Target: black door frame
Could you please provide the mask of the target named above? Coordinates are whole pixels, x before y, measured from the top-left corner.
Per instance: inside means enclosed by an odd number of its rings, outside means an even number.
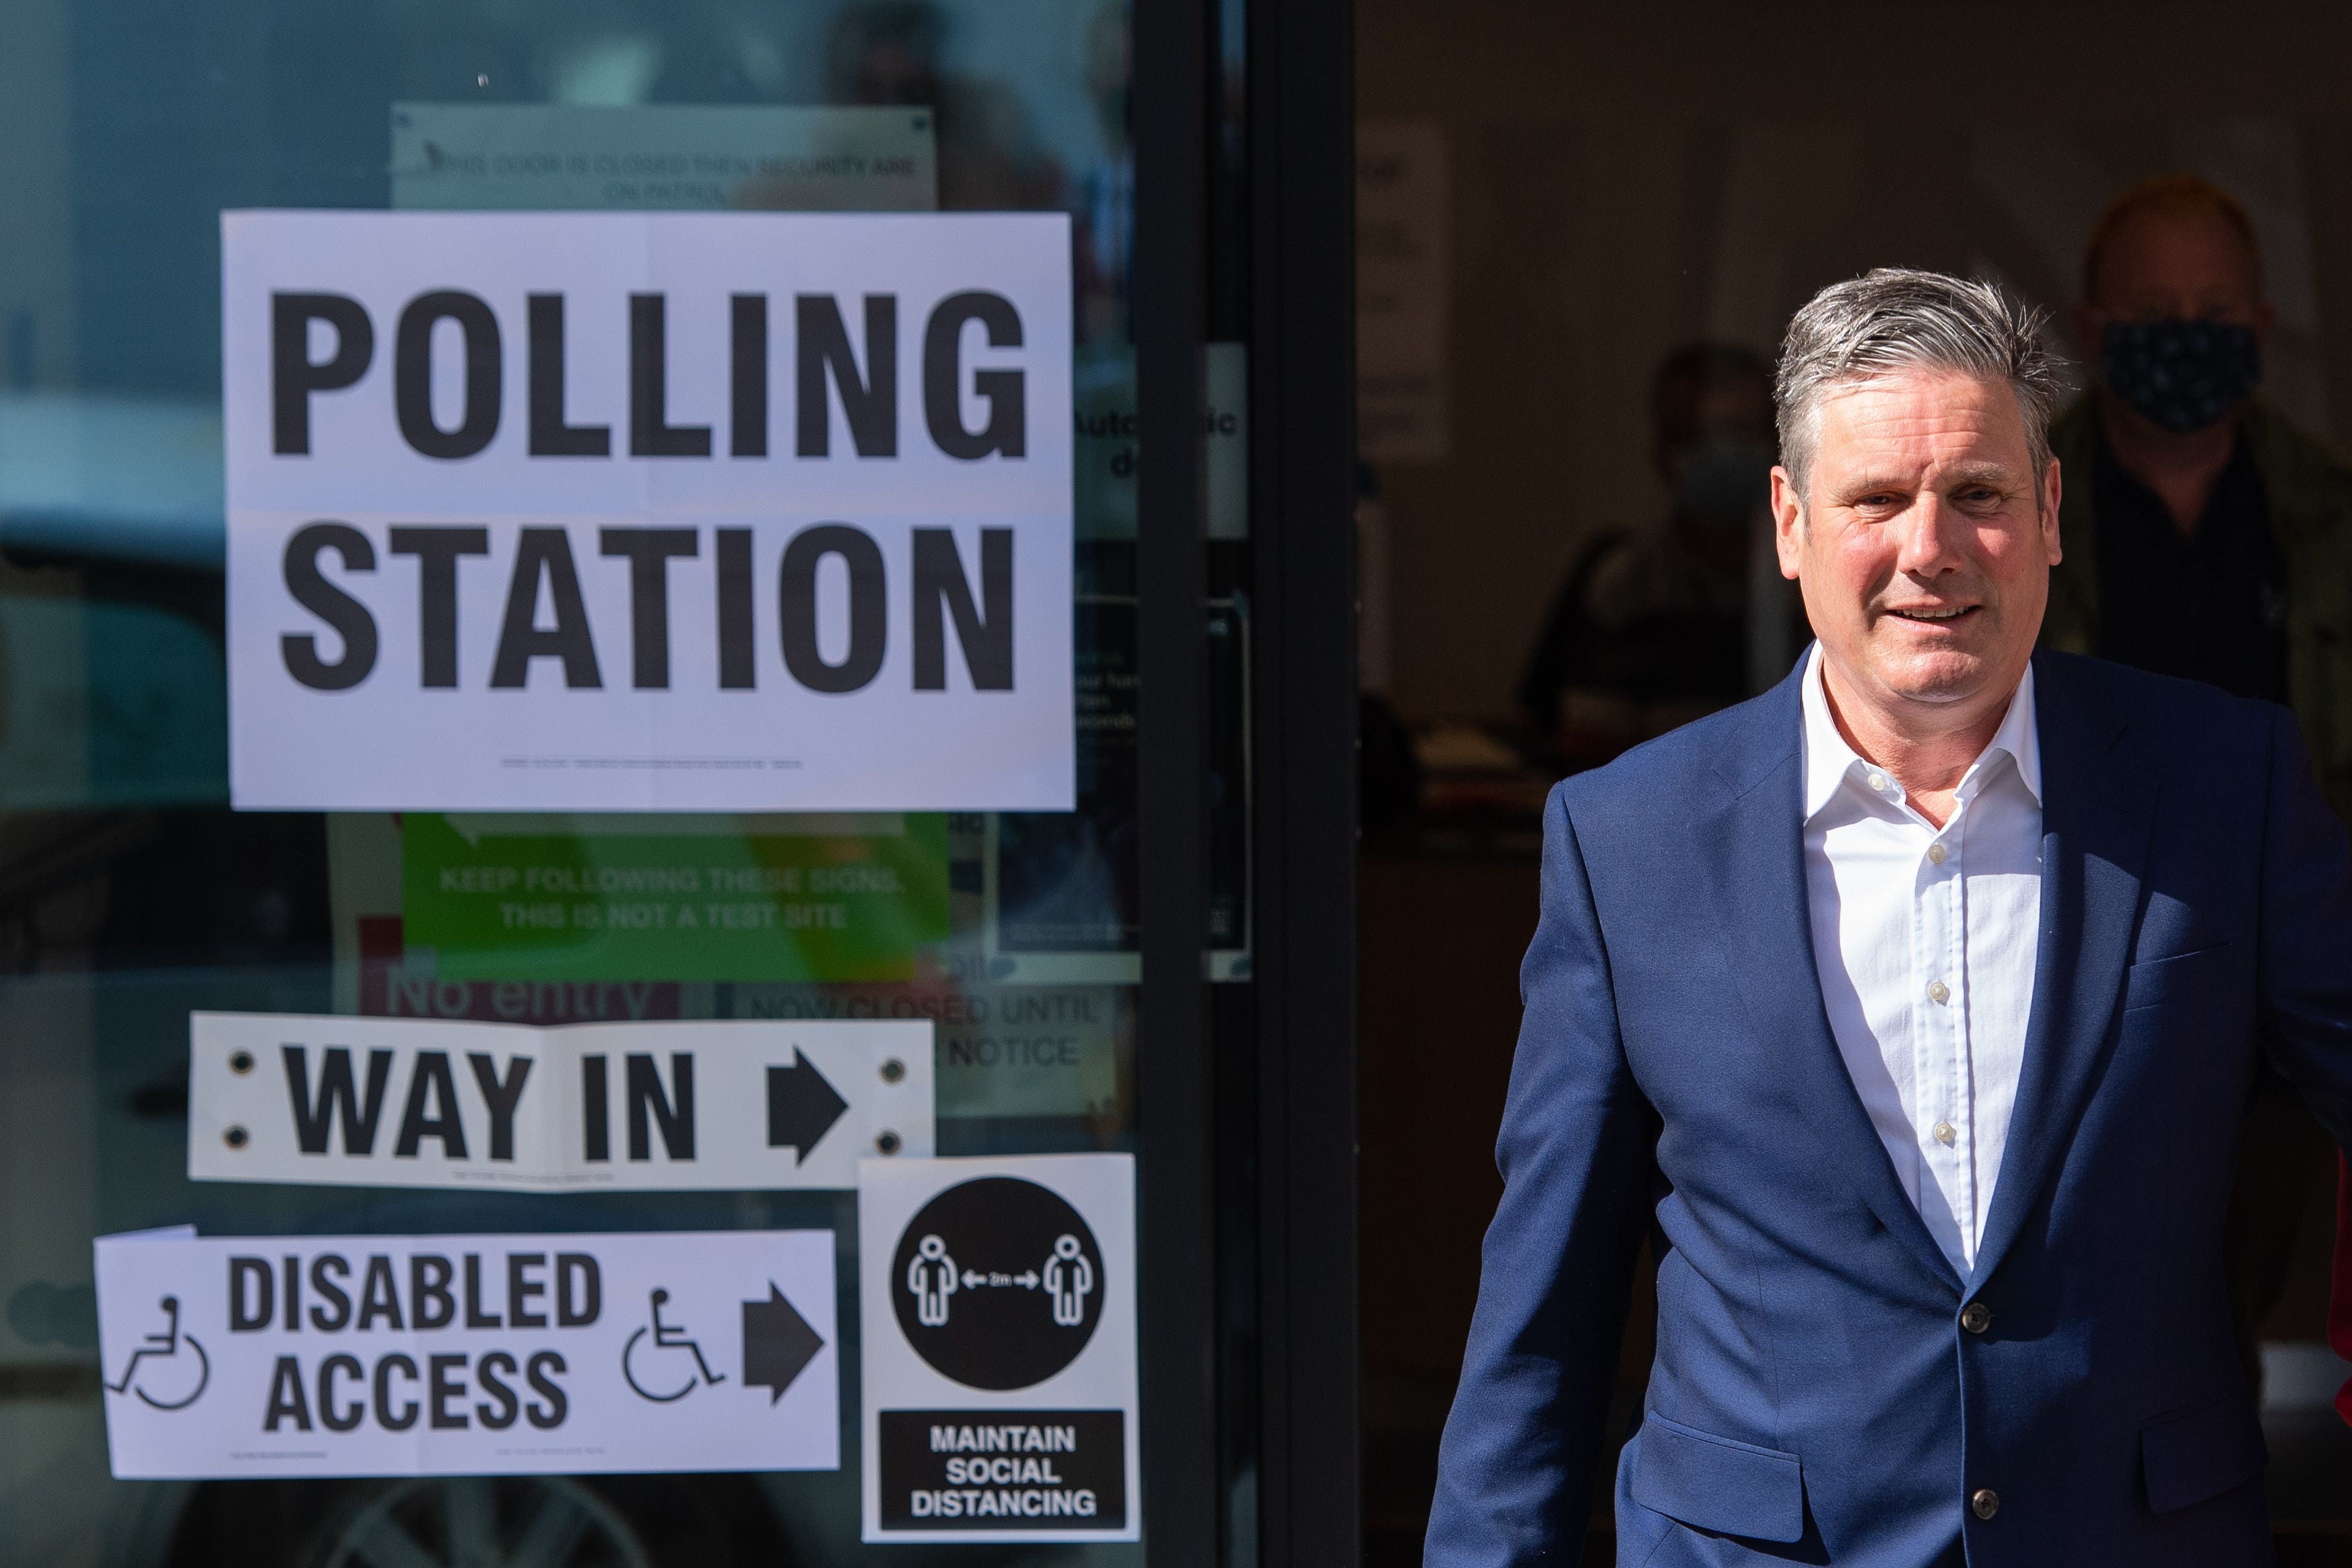
[[[1253,697],[1256,758],[1261,1219],[1260,1543],[1266,1564],[1354,1564],[1360,1562],[1356,1061],[1357,693],[1354,383],[1352,6],[1348,0],[1263,0],[1251,7],[1252,497],[1264,652]]]
[[[1152,1568],[1196,1568],[1225,1560],[1230,1450],[1220,1451],[1220,1412],[1240,1403],[1255,1455],[1258,1560],[1271,1568],[1360,1561],[1355,1061],[1356,683],[1354,546],[1351,11],[1344,0],[1255,0],[1247,7],[1245,116],[1253,630],[1250,701],[1255,1027],[1249,1051],[1234,1054],[1214,1035],[1201,950],[1207,920],[1206,658],[1199,609],[1206,584],[1202,350],[1207,333],[1209,156],[1224,85],[1207,0],[1135,0],[1133,42],[1137,162],[1133,293],[1138,361],[1141,989],[1137,1076],[1140,1107],[1140,1358],[1146,1556]],[[1218,1227],[1255,1235],[1255,1337],[1238,1377],[1221,1354]],[[1254,1160],[1254,1204],[1237,1214],[1218,1162]],[[1236,1089],[1252,1110],[1244,1128],[1218,1124]],[[1219,1063],[1254,1081],[1219,1090]]]

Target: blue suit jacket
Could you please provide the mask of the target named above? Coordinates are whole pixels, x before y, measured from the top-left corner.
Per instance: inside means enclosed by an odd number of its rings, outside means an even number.
[[[1507,1190],[1486,1239],[1478,1304],[1442,1454],[1426,1557],[1437,1568],[1577,1561],[1637,1247],[1655,1226],[1659,1325],[1643,1423],[1618,1466],[1619,1563],[1653,1568],[1776,1561],[1920,1568],[1965,1538],[1969,1564],[2211,1568],[2270,1562],[2262,1432],[2233,1349],[2220,1249],[2243,1110],[2261,1060],[2290,1079],[2340,1142],[2352,1133],[2352,861],[2285,710],[2097,662],[2044,653],[2035,663],[2044,796],[2042,925],[2021,1084],[1976,1269],[1963,1279],[1932,1240],[1864,1113],[1827,1024],[1811,943],[1802,862],[1799,679],[1560,785],[1548,804],[1540,925],[1523,967],[1525,1014],[1498,1148]],[[1968,1507],[1978,1488],[1999,1494],[1989,1521]],[[1969,1302],[1990,1309],[1982,1333],[1961,1325]]]

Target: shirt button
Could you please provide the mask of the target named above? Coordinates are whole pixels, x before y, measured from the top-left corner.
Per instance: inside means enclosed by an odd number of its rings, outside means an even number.
[[[1943,863],[1947,857],[1947,852],[1944,846],[1939,842],[1931,844],[1927,851],[1927,857],[1931,863],[1937,864]]]
[[[1877,772],[1872,772],[1867,775],[1866,781],[1869,788],[1874,791],[1883,791],[1886,786],[1886,780],[1884,774]]]
[[[1956,1128],[1948,1121],[1938,1121],[1932,1129],[1933,1134],[1937,1141],[1948,1146],[1953,1145],[1956,1139]]]
[[[1962,1328],[1969,1333],[1980,1335],[1987,1332],[1992,1320],[1991,1310],[1981,1301],[1970,1301],[1961,1312],[1959,1322]]]
[[[1998,1511],[2000,1504],[1999,1495],[1990,1489],[1978,1489],[1969,1499],[1971,1510],[1979,1520],[1990,1521]]]
[[[1949,995],[1948,988],[1940,979],[1930,982],[1926,991],[1930,999],[1939,1005],[1948,1001]]]

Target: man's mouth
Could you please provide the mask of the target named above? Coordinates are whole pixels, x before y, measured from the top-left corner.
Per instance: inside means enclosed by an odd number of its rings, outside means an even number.
[[[1896,618],[1921,623],[1942,624],[1952,622],[1974,613],[1980,607],[1973,605],[1956,606],[1923,606],[1890,609],[1887,613]]]

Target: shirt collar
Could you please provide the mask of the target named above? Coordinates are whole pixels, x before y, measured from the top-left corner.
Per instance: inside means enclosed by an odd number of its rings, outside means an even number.
[[[1851,775],[1874,771],[1845,741],[1830,712],[1823,686],[1822,652],[1817,641],[1811,647],[1801,685],[1803,758],[1803,815],[1807,822],[1821,813]],[[1973,797],[2000,757],[2011,758],[2020,781],[2039,806],[2042,795],[2032,667],[2029,664],[1999,728],[1961,784],[1962,799]]]

